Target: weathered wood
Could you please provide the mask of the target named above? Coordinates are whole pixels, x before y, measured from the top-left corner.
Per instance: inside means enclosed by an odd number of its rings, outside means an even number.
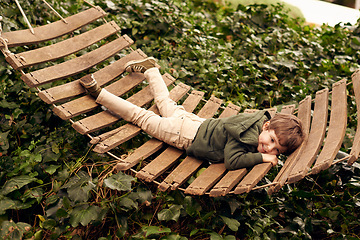
[[[282,107],[281,112],[287,114],[293,114],[293,113],[295,109],[295,105],[293,104],[291,105],[286,105]]]
[[[136,175],[136,177],[137,177],[148,182],[152,181],[154,180],[174,164],[180,157],[184,152],[183,151],[173,147],[169,147],[164,151],[156,158],[139,171]]]
[[[312,123],[311,128],[306,145],[305,144],[304,149],[300,155],[299,159],[290,173],[287,182],[292,183],[297,181],[305,177],[314,161],[322,145],[325,135],[327,125],[328,113],[328,103],[329,93],[327,89],[321,91],[316,94],[314,111]]]
[[[121,37],[94,50],[76,58],[45,68],[22,75],[21,78],[29,87],[34,87],[57,80],[72,76],[84,71],[90,68],[114,55],[123,49],[130,46],[134,42],[126,35]]]
[[[270,195],[279,190],[284,186],[293,167],[296,162],[299,158],[301,152],[306,143],[306,141],[304,141],[297,150],[292,153],[287,159],[284,165],[279,172],[273,181],[274,185],[268,188],[267,193]],[[310,123],[309,125],[310,120],[309,119],[311,115],[311,98],[307,96],[304,100],[299,103],[299,107],[298,116],[303,122],[304,123],[303,127],[305,132],[308,133],[309,131]]]
[[[77,14],[70,16],[65,19],[67,23],[65,23],[61,20],[45,25],[34,28],[34,35],[28,29],[10,32],[6,32],[2,33],[2,37],[8,40],[8,47],[12,47],[25,45],[37,43],[53,39],[71,32],[96,20],[102,17],[106,16],[106,12],[103,11],[100,7],[96,6],[95,8],[91,8]],[[4,47],[2,43],[0,43],[0,47]]]
[[[37,64],[55,60],[64,57],[81,50],[111,35],[119,31],[120,29],[114,21],[109,22],[96,28],[76,36],[54,44],[28,51],[16,54],[12,54],[6,57],[6,61],[16,70],[32,66]]]
[[[220,180],[225,173],[226,171],[225,164],[223,163],[219,163],[217,164],[212,164],[208,167],[185,189],[185,193],[187,194],[196,195],[202,195],[206,193],[216,182]]]
[[[93,76],[96,80],[99,86],[102,86],[108,83],[117,77],[124,73],[124,65],[129,61],[142,59],[147,57],[141,50],[136,50],[118,60],[113,63],[102,68],[92,74],[88,74],[82,78],[87,78]],[[39,97],[45,102],[49,104],[55,103],[66,100],[85,93],[84,89],[79,83],[79,79],[71,82],[58,86],[43,90],[39,92]],[[144,75],[139,73],[134,73],[118,81],[122,86],[120,89],[123,87],[129,89],[130,86],[134,86],[134,82],[138,83],[144,79]],[[66,112],[64,115],[68,115]]]
[[[228,172],[211,190],[209,195],[212,197],[216,197],[223,196],[227,195],[236,184],[246,175],[247,171],[247,169],[236,169],[238,170],[228,171]]]
[[[355,137],[354,135],[353,145],[350,152],[350,157],[347,164],[351,165],[359,158],[360,150],[360,70],[358,69],[352,76],[352,82],[355,96],[357,111],[357,127]]]
[[[117,162],[116,168],[118,171],[123,170],[121,171],[126,170],[132,167],[140,162],[140,161],[145,159],[154,153],[161,148],[164,144],[164,143],[156,139],[151,139],[145,143],[134,151],[131,155],[125,159],[118,163]],[[191,92],[191,93],[186,99],[183,103],[182,105],[186,111],[191,112],[194,110],[202,98],[204,94],[204,92],[196,91],[195,90]]]
[[[345,135],[347,122],[347,106],[346,83],[346,78],[333,84],[332,89],[332,100],[330,120],[327,137],[326,137],[324,146],[315,163],[311,171],[311,174],[316,174],[330,167],[336,155],[340,149],[342,143]]]
[[[251,191],[257,184],[266,174],[271,168],[272,167],[271,163],[260,163],[262,164],[255,165],[252,169],[237,186],[234,191],[234,194],[238,194],[247,193]]]
[[[112,149],[121,144],[129,139],[129,136],[127,135],[124,136],[121,132],[119,132],[104,140],[100,142],[95,146],[94,151],[100,153],[104,153],[111,150]],[[179,100],[189,91],[190,87],[184,84],[180,83],[174,88],[170,91],[170,98],[177,102]],[[127,128],[129,124],[135,127],[132,127],[133,130],[131,138],[137,135],[141,130],[140,128],[129,123],[119,127],[122,128]],[[154,104],[149,110],[154,112],[158,114],[157,108]],[[166,81],[164,77],[165,83]]]

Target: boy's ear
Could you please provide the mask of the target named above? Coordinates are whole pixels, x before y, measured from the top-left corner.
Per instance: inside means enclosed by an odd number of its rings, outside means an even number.
[[[269,127],[270,121],[266,121],[263,125],[262,130],[264,131],[269,129]]]

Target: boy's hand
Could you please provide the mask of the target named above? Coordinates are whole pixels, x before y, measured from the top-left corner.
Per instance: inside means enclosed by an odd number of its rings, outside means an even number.
[[[276,166],[278,162],[278,159],[276,155],[268,154],[263,154],[262,152],[263,162],[268,162],[272,164],[272,166]]]

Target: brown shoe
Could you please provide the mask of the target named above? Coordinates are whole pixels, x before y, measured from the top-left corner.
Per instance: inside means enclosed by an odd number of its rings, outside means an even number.
[[[97,98],[101,91],[101,89],[98,85],[97,82],[94,77],[92,73],[90,76],[88,76],[84,77],[79,80],[81,85],[83,86],[90,95],[96,98]]]
[[[151,68],[156,67],[155,62],[156,64],[156,59],[152,57],[151,57],[140,60],[136,60],[130,61],[125,65],[125,71],[130,72],[139,72],[143,73],[147,70]]]

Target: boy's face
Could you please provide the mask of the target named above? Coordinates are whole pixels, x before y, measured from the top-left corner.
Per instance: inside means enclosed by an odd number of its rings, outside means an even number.
[[[268,128],[269,122],[266,122],[263,126],[263,130],[259,136],[258,141],[258,146],[257,148],[258,152],[265,154],[278,155],[286,151],[286,147],[280,145],[278,138],[276,135],[274,130]]]

